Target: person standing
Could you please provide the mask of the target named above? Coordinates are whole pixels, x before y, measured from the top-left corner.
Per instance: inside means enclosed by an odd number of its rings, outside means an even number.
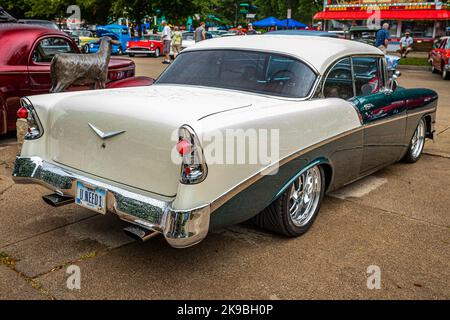
[[[237,27],[236,36],[242,36],[246,35],[243,30],[242,26],[240,25]]]
[[[194,39],[196,43],[202,41],[206,40],[206,35],[205,22],[201,22],[198,28],[195,30],[194,35]]]
[[[182,34],[178,26],[175,26],[174,29],[174,33],[172,39],[172,47],[174,54],[174,59],[176,59],[177,55],[181,52],[182,42]]]
[[[253,26],[250,22],[248,25],[248,28],[247,35],[255,35],[257,34],[256,30],[254,30]]]
[[[412,51],[413,50],[412,48],[414,41],[412,37],[411,38],[410,33],[411,32],[407,31],[405,32],[405,36],[400,39],[400,49],[396,51],[399,53],[400,53],[401,57],[406,58],[408,53]]]
[[[376,33],[376,37],[375,46],[381,50],[385,55],[387,52],[387,50],[389,42],[390,37],[389,32],[389,25],[388,23],[384,23],[381,29]]]
[[[170,58],[170,52],[172,39],[171,34],[171,29],[167,24],[167,23],[164,19],[162,22],[163,30],[162,34],[163,46],[163,53],[165,56],[165,60],[161,63],[165,64],[169,64],[171,63]]]

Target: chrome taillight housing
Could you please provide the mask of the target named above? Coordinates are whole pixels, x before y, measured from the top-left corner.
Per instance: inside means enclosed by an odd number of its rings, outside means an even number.
[[[22,107],[19,109],[20,115],[18,111],[18,116],[21,117],[21,115],[26,115],[26,118],[23,118],[27,121],[28,127],[27,133],[25,136],[25,140],[34,140],[39,138],[43,135],[44,131],[40,121],[34,108],[30,101],[26,98],[22,98],[20,102]],[[27,109],[27,113],[25,113],[23,109]]]
[[[184,124],[178,131],[178,141],[176,147],[177,151],[182,158],[181,173],[181,177],[180,182],[184,184],[196,184],[205,180],[208,172],[206,162],[200,142],[197,136],[192,128]]]

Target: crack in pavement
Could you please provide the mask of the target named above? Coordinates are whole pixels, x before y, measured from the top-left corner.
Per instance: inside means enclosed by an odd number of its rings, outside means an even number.
[[[12,184],[5,188],[4,190],[0,191],[0,196],[1,196],[6,192],[11,189],[14,185],[14,183],[12,183]]]
[[[56,300],[54,296],[52,295],[51,294],[49,290],[43,287],[43,285],[39,283],[39,282],[32,278],[27,276],[21,272],[16,269],[16,263],[18,260],[10,256],[6,253],[4,252],[0,252],[0,265],[3,265],[13,271],[28,284],[34,289],[38,291],[43,295],[49,300]]]
[[[439,135],[445,132],[450,129],[450,126],[446,128],[441,131],[442,132],[437,133],[437,135]]]

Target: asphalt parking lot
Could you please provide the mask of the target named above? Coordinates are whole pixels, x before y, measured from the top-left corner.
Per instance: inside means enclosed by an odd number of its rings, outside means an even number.
[[[12,137],[0,137],[0,299],[267,299],[450,299],[450,82],[441,81],[440,76],[424,70],[404,70],[400,82],[402,86],[434,88],[440,95],[437,130],[439,139],[434,143],[428,140],[424,156],[414,165],[396,164],[326,197],[320,214],[310,232],[300,238],[288,239],[267,233],[248,224],[238,225],[212,233],[204,242],[192,248],[181,250],[172,249],[160,236],[145,243],[135,242],[123,234],[122,228],[126,225],[113,215],[102,216],[73,205],[57,208],[48,207],[40,198],[49,191],[39,186],[15,185],[10,177],[17,148]],[[164,68],[159,59],[147,58],[135,58],[138,75],[157,76]],[[81,290],[70,290],[67,286],[67,267],[77,265],[81,272]],[[379,266],[381,273],[381,289],[368,290],[367,285],[367,270],[368,266]]]

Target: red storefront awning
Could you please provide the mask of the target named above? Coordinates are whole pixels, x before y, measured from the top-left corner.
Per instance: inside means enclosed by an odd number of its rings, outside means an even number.
[[[382,20],[450,20],[450,10],[381,10],[380,12]],[[328,11],[326,12],[319,12],[314,16],[314,20],[365,20],[369,18],[374,13],[369,13],[366,11],[340,12],[336,12]]]

